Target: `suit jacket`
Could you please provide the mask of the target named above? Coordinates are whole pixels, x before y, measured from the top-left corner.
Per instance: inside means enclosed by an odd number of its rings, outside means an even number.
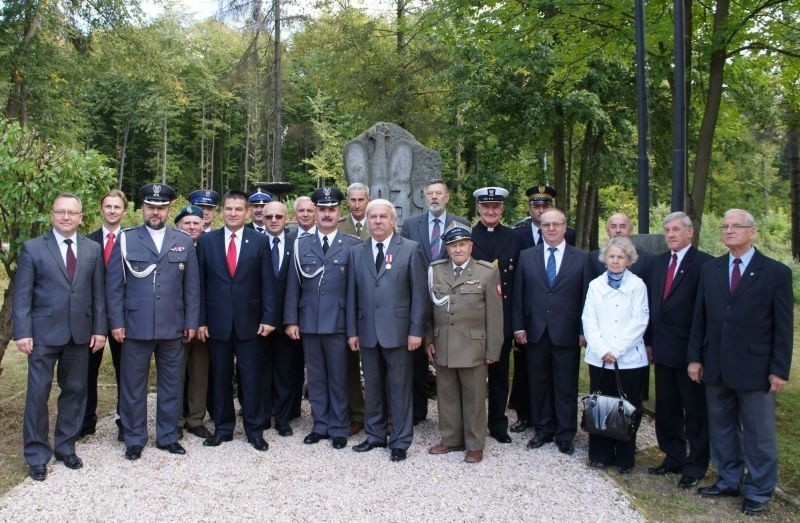
[[[292,268],[294,256],[293,251],[295,245],[296,235],[286,230],[284,233],[284,251],[279,270],[274,279],[275,285],[274,294],[275,304],[274,302],[275,311],[279,318],[278,323],[274,324],[278,330],[285,323],[282,321],[284,305],[284,300],[287,286],[288,276]],[[270,262],[272,261],[271,256],[270,236],[266,236],[270,250]]]
[[[590,280],[586,261],[587,253],[567,244],[564,251],[561,264],[552,288],[548,284],[544,259],[544,243],[535,247],[523,250],[520,255],[515,277],[512,299],[512,322],[513,332],[526,330],[528,343],[539,342],[546,330],[554,343],[561,346],[578,346],[578,337],[581,332],[581,317],[587,287]]]
[[[350,213],[339,219],[337,230],[344,233],[355,236],[362,240],[370,239],[370,232],[366,220],[360,235],[358,235]]]
[[[515,234],[518,238],[522,246],[521,248],[524,249],[532,247],[536,245],[534,241],[532,229],[532,223],[529,217],[528,219],[515,226],[513,230]],[[575,231],[568,227],[565,234],[565,240],[567,244],[574,246],[575,244]],[[542,241],[539,243],[543,243],[543,239]]]
[[[713,259],[702,266],[688,348],[688,362],[700,362],[704,365],[703,381],[708,384],[722,383],[729,388],[741,390],[769,390],[768,375],[773,374],[788,380],[791,363],[793,344],[793,301],[791,271],[787,266],[768,257],[756,250],[735,291],[731,295],[729,283],[728,254]]]
[[[225,228],[216,229],[199,237],[197,245],[201,284],[201,303],[200,324],[208,327],[210,338],[217,340],[230,340],[234,335],[241,340],[255,339],[260,323],[280,327],[280,315],[277,306],[278,297],[267,237],[251,228],[244,227],[241,231],[241,246],[234,276],[230,276],[227,263],[225,239]]]
[[[189,236],[181,231],[166,226],[162,249],[158,251],[145,225],[121,231],[119,240],[115,242],[106,272],[106,300],[110,330],[124,327],[126,338],[137,340],[168,340],[182,338],[184,329],[196,329],[199,324],[199,300],[200,290],[196,250]],[[148,277],[136,278],[123,260],[121,246],[124,234],[127,254],[126,258],[135,271],[141,271],[154,264],[156,268]]]
[[[439,254],[434,260],[431,256],[431,245],[429,233],[429,211],[424,212],[424,213],[412,216],[404,220],[402,229],[400,233],[403,237],[415,241],[420,244],[426,264],[429,265],[434,261],[444,259],[448,259],[447,251],[443,242],[440,242],[440,249]],[[448,212],[446,215],[446,222],[440,226],[442,234],[454,221],[465,225],[469,225],[466,219],[459,216],[455,216]]]
[[[327,253],[323,253],[319,238],[316,234],[298,238],[288,274],[286,293],[283,312],[284,325],[298,325],[301,333],[319,334],[346,333],[346,311],[347,281],[349,269],[349,255],[351,248],[364,243],[355,236],[338,232]]]
[[[453,368],[465,368],[483,365],[487,359],[496,361],[500,359],[503,341],[502,298],[500,294],[499,270],[488,262],[470,259],[464,271],[456,279],[450,260],[440,260],[429,267],[429,290],[433,299],[437,300],[433,305],[431,338],[435,345],[435,360],[437,365]]]
[[[694,311],[698,282],[703,264],[713,258],[708,254],[691,246],[684,256],[674,277],[670,292],[666,299],[662,301],[667,269],[671,261],[671,250],[654,258],[651,268],[649,282],[650,321],[645,339],[646,345],[652,346],[654,363],[675,368],[685,368],[687,364],[687,349]]]
[[[73,282],[69,280],[64,262],[55,236],[52,230],[43,235],[25,242],[20,253],[13,288],[13,323],[12,334],[14,339],[33,338],[36,345],[61,346],[69,343],[84,344],[89,342],[93,334],[104,334],[108,333],[106,320],[104,269],[102,254],[97,244],[83,236],[77,234],[76,269]]]
[[[350,250],[347,293],[347,337],[358,336],[361,347],[371,348],[379,345],[386,348],[406,347],[409,335],[424,337],[427,317],[428,303],[426,278],[427,272],[421,248],[417,242],[403,238],[398,234],[394,234],[385,250],[386,259],[391,259],[390,269],[388,260],[377,272],[370,240]]]
[[[473,251],[471,256],[475,259],[495,263],[499,270],[502,286],[504,322],[504,337],[510,337],[514,335],[511,325],[511,311],[515,268],[518,266],[517,260],[522,247],[520,240],[514,233],[512,229],[502,225],[498,225],[493,232],[489,232],[482,222],[478,222],[472,229]]]

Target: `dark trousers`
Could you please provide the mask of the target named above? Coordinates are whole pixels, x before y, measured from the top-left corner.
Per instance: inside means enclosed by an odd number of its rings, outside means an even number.
[[[292,355],[293,353],[295,358],[294,369],[295,374],[294,381],[294,390],[292,396],[292,401],[289,420],[301,417],[301,407],[303,396],[303,392],[305,381],[305,356],[301,340],[289,340],[293,348]]]
[[[427,418],[428,406],[427,383],[429,364],[427,356],[424,350],[417,350],[413,352],[413,418],[416,423]]]
[[[621,468],[630,468],[634,466],[636,443],[636,432],[630,440],[625,442],[593,434],[589,434],[589,459],[593,462],[597,462],[607,465],[615,465]],[[636,421],[637,430],[641,419],[643,390],[649,373],[649,366],[630,369],[620,369],[620,376],[624,393],[629,401],[636,407],[639,414]],[[603,368],[589,365],[590,388],[591,392],[598,392],[605,395],[618,396],[618,391],[614,368]]]
[[[348,369],[350,353],[344,333],[316,334],[303,333],[302,340],[306,362],[309,400],[313,421],[312,431],[329,437],[348,437]]]
[[[549,334],[546,330],[541,339],[537,342],[528,344],[526,357],[529,385],[529,399],[533,424],[537,435],[542,439],[549,439],[554,437],[557,442],[571,442],[577,431],[577,394],[580,351],[577,346],[563,346],[555,345],[550,338]]]
[[[235,357],[241,385],[240,397],[244,400],[241,406],[244,431],[248,438],[261,437],[266,424],[265,413],[262,403],[263,395],[265,341],[261,336],[246,340],[234,339],[228,340],[208,339],[209,357],[212,378],[211,385],[213,401],[212,418],[215,425],[215,435],[224,436],[232,436],[236,421],[233,399],[232,383]]]
[[[78,345],[52,346],[34,345],[33,351],[28,357],[28,373],[27,388],[23,422],[23,440],[25,461],[29,465],[46,465],[55,452],[62,455],[72,454],[75,450],[75,442],[79,434],[86,404],[86,379],[88,363],[88,348],[86,344]],[[57,381],[60,391],[57,403],[57,413],[53,447],[49,441],[49,418],[48,401],[52,386],[56,362],[58,362],[57,371]]]
[[[708,468],[709,460],[709,441],[705,389],[704,385],[690,381],[685,367],[677,368],[656,364],[655,368],[656,398],[655,429],[659,447],[665,454],[663,462],[664,466],[681,468],[683,474],[696,478],[704,477]]]
[[[347,360],[348,366],[348,386],[349,408],[349,418],[350,422],[364,422],[365,412],[365,404],[364,393],[362,392],[361,373],[360,361],[358,352],[353,352],[348,350]]]
[[[413,440],[412,372],[413,355],[406,347],[386,348],[378,346],[370,348],[362,347],[360,351],[365,381],[365,431],[370,442],[375,443],[382,443],[386,441],[388,416],[387,407],[387,387],[393,427],[393,431],[389,437],[388,447],[407,450]]]
[[[209,360],[207,343],[194,339],[184,344],[184,356],[182,368],[182,375],[184,379],[184,388],[182,414],[178,427],[194,428],[202,426],[205,418],[208,392]]]
[[[98,400],[98,386],[99,370],[105,350],[103,349],[93,353],[91,349],[87,349],[89,353],[88,378],[87,400],[86,409],[83,420],[82,431],[92,429],[96,427],[98,417],[96,412]],[[116,394],[117,398],[116,407],[116,412],[119,416],[119,394],[121,350],[121,344],[115,340],[109,335],[107,339],[111,354],[117,387]],[[117,418],[117,425],[120,426],[121,422]]]
[[[267,349],[265,353],[264,407],[266,411],[265,418],[267,420],[274,416],[276,429],[288,428],[296,389],[296,373],[295,368],[297,359],[295,351],[300,350],[282,330],[276,330],[267,337]]]
[[[508,424],[508,419],[506,415],[506,411],[509,395],[509,378],[510,356],[513,338],[505,338],[502,346],[500,358],[488,367],[488,429],[491,434],[503,434],[507,432]]]
[[[531,418],[529,398],[529,389],[527,373],[526,352],[524,347],[520,350],[512,350],[514,373],[510,396],[510,401],[517,414],[517,420],[525,420],[529,422]]]

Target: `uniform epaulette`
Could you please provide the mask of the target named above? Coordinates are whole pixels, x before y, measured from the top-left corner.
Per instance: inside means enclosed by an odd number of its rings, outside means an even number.
[[[441,260],[432,261],[430,265],[432,266],[441,264],[446,263],[447,263],[451,260],[445,259],[439,259]]]
[[[490,262],[482,260],[473,260],[477,262],[477,264],[482,265],[489,268],[493,268],[496,266],[491,262]]]
[[[352,234],[339,231],[339,233],[343,235],[344,236],[348,236],[358,240],[361,241],[361,239],[359,236]]]

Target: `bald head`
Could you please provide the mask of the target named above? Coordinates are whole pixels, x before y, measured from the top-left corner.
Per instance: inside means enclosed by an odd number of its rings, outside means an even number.
[[[630,238],[633,233],[632,221],[625,213],[614,213],[608,220],[606,226],[606,231],[609,238],[620,237]]]

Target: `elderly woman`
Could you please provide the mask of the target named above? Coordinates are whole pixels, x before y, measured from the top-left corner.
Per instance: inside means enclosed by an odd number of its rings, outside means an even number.
[[[615,361],[619,368],[623,390],[628,399],[641,413],[642,400],[649,364],[643,337],[649,318],[647,290],[643,281],[627,269],[637,260],[637,252],[629,239],[622,237],[613,237],[600,252],[599,259],[608,268],[605,272],[590,282],[582,316],[584,335],[587,343],[585,359],[589,366],[590,391],[614,396],[618,395],[614,367]],[[629,473],[634,465],[634,454],[636,446],[635,434],[629,441],[624,442],[593,434],[589,434],[589,453],[590,467],[599,468],[615,464],[621,474]]]

